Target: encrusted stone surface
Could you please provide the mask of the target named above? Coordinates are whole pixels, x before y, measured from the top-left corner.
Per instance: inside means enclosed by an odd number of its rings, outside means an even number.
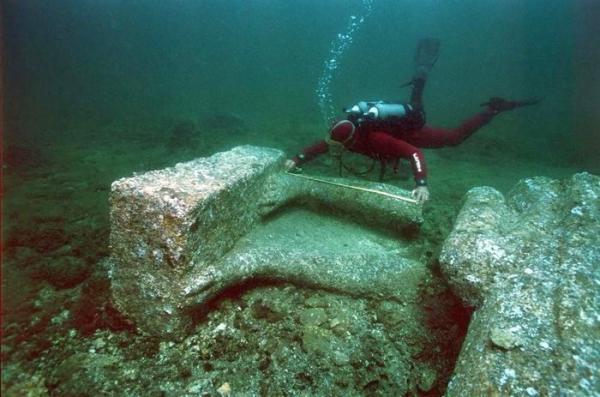
[[[443,271],[458,295],[476,308],[452,379],[448,387],[447,396],[480,395],[598,395],[600,391],[600,293],[600,177],[581,172],[564,181],[539,177],[520,181],[505,199],[502,194],[489,187],[479,187],[469,191],[452,233],[445,242],[440,259]]]
[[[393,253],[338,256],[290,249],[285,245],[266,248],[236,248],[236,242],[254,228],[266,215],[290,202],[303,206],[330,210],[356,221],[396,232],[422,221],[420,206],[372,194],[307,180],[283,173],[284,154],[278,150],[248,146],[242,146],[213,156],[179,164],[174,167],[121,179],[113,183],[111,191],[111,253],[110,270],[114,300],[117,307],[134,321],[142,331],[162,336],[182,337],[192,322],[188,310],[202,304],[228,286],[258,277],[324,288],[362,296],[369,295],[402,297],[395,283],[405,273],[409,275],[421,271],[417,263]],[[406,195],[401,189],[380,184],[371,184],[366,187]]]

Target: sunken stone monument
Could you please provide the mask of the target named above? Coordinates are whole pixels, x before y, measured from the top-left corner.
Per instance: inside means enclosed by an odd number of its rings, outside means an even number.
[[[564,181],[538,177],[520,181],[506,197],[490,187],[480,187],[470,190],[451,234],[444,244],[440,260],[443,271],[457,294],[475,309],[454,373],[447,390],[447,396],[515,395],[521,396],[598,395],[600,388],[599,374],[600,350],[600,178],[587,173],[579,173]]]
[[[351,249],[345,256],[306,248],[289,240],[284,244],[242,245],[242,238],[262,223],[269,214],[289,204],[322,211],[396,233],[422,223],[421,206],[396,198],[408,193],[396,187],[374,183],[365,183],[362,190],[339,187],[332,184],[348,182],[337,178],[322,178],[318,182],[283,172],[284,153],[273,149],[249,146],[240,146],[226,152],[119,180],[112,184],[110,198],[111,232],[110,236],[111,256],[108,264],[115,306],[132,320],[142,332],[166,338],[182,338],[192,328],[192,312],[197,310],[226,288],[256,279],[281,281],[338,291],[355,296],[400,297],[407,292],[399,288],[403,280],[424,272],[424,267],[414,260],[400,255],[397,250],[365,252]],[[373,194],[363,189],[376,189],[384,194]]]

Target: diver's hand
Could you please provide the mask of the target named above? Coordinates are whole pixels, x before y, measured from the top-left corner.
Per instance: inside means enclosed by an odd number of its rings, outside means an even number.
[[[411,196],[419,203],[417,204],[422,204],[429,200],[430,195],[427,186],[419,186],[415,189],[411,192]]]
[[[287,159],[284,164],[284,170],[286,171],[290,171],[297,167],[297,163],[293,160],[291,159]]]

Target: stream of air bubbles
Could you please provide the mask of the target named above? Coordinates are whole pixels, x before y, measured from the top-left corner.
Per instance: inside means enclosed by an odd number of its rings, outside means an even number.
[[[331,83],[339,66],[340,60],[345,51],[349,48],[353,41],[354,36],[361,26],[371,13],[373,0],[362,0],[362,7],[358,15],[351,15],[345,30],[341,33],[338,33],[336,37],[332,40],[330,49],[327,59],[324,63],[323,71],[318,81],[316,90],[317,100],[323,119],[327,126],[331,125],[335,118],[335,110],[333,104],[331,93]]]

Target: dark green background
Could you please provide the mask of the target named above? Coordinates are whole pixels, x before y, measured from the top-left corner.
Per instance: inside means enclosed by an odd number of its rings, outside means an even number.
[[[36,134],[36,129],[58,126],[67,129],[71,123],[109,123],[124,117],[157,118],[196,118],[215,111],[229,111],[260,124],[266,120],[284,123],[318,122],[320,118],[314,90],[333,37],[345,29],[349,16],[362,14],[361,1],[87,1],[25,1],[4,1],[4,41],[7,135]],[[430,123],[452,125],[479,108],[478,104],[491,95],[544,98],[543,106],[503,123],[504,134],[515,142],[515,153],[569,163],[581,160],[578,150],[588,147],[598,127],[590,114],[595,109],[587,104],[595,68],[587,66],[592,38],[590,14],[594,2],[557,0],[543,1],[502,1],[482,0],[460,1],[401,1],[375,0],[371,17],[365,22],[347,53],[343,56],[331,90],[337,108],[363,98],[403,99],[408,93],[399,86],[411,76],[413,51],[417,39],[428,34],[442,39],[442,54],[430,78],[426,98]],[[276,144],[280,131],[264,131]],[[324,131],[315,131],[306,139],[321,136]],[[60,128],[52,132],[60,140]],[[598,157],[586,164],[596,165]]]

